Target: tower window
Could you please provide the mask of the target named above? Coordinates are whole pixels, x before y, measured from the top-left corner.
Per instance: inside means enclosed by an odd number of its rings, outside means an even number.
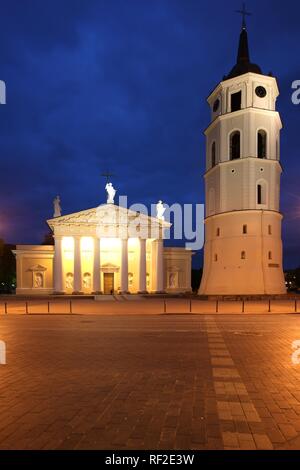
[[[272,226],[270,225],[268,225],[268,234],[271,235],[272,235]]]
[[[213,168],[216,164],[216,144],[217,143],[213,142],[211,152],[211,164]]]
[[[230,137],[230,158],[231,160],[240,158],[240,132],[238,131],[236,131],[232,133]]]
[[[220,228],[217,228],[216,235],[218,238],[220,235]]]
[[[266,193],[267,195],[266,187],[266,183],[264,182],[259,183],[261,184],[257,184],[257,204],[259,205],[266,204]]]
[[[220,106],[220,100],[221,99],[217,98],[214,103],[213,106],[213,111],[214,113],[217,112]]]
[[[270,250],[268,253],[268,259],[271,260],[272,260],[272,253]]]
[[[257,204],[262,204],[262,186],[259,184],[257,187]]]
[[[217,262],[218,260],[218,256],[216,253],[214,256],[214,261]]]
[[[244,260],[246,259],[246,253],[247,252],[243,251],[241,253],[241,259]]]
[[[264,130],[260,130],[258,131],[257,140],[257,157],[260,158],[266,158],[267,154],[267,134]]]
[[[243,234],[247,234],[247,225],[243,225]]]
[[[231,94],[231,112],[233,112],[237,111],[241,109],[241,102],[242,94],[240,90],[239,92],[238,92]]]

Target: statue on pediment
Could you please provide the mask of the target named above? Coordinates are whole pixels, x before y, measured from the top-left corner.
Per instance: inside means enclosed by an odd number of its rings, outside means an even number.
[[[160,199],[156,206],[157,218],[161,220],[165,220],[164,214],[166,210],[166,209],[163,204],[161,200]]]
[[[105,187],[105,188],[107,192],[107,204],[114,204],[114,199],[116,192],[116,191],[113,186],[112,183],[108,182]]]
[[[56,196],[53,201],[54,211],[53,217],[60,217],[61,215],[61,204],[60,197],[58,196]]]

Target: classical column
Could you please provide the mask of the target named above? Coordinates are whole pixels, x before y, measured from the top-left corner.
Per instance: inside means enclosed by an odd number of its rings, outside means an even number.
[[[93,274],[93,293],[96,294],[100,294],[102,293],[101,286],[101,264],[100,243],[100,239],[96,237],[95,239],[94,237],[94,253]]]
[[[75,236],[74,239],[74,290],[73,294],[81,294],[82,281],[81,258],[81,240],[80,236]]]
[[[62,237],[60,236],[56,236],[55,234],[54,241],[55,239],[54,252],[54,260],[53,281],[54,293],[56,294],[60,294],[64,293],[63,278],[63,267],[62,244]]]
[[[156,254],[155,252],[156,258],[156,264],[155,262],[156,270],[155,268],[156,274],[156,292],[161,294],[164,290],[164,274],[163,269],[164,271],[163,258],[163,239],[157,239],[155,243],[156,243]]]
[[[146,240],[140,237],[139,242],[140,246],[139,253],[139,277],[138,292],[141,293],[146,293],[146,244]]]
[[[121,293],[128,293],[128,240],[126,239],[121,239],[121,278],[120,287]]]

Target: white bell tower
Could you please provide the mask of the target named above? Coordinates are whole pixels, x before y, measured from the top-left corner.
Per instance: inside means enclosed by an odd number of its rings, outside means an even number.
[[[206,207],[204,259],[204,269],[199,294],[204,295],[229,295],[282,294],[286,292],[282,265],[281,214],[279,210],[281,165],[280,160],[280,132],[282,125],[279,114],[276,110],[276,100],[279,93],[275,77],[262,74],[260,67],[250,62],[246,26],[243,20],[236,65],[208,97],[208,103],[211,109],[211,122],[205,132],[206,138],[206,171],[205,175]]]

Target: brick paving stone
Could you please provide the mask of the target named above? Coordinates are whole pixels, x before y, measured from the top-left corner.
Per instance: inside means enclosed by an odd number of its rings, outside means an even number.
[[[214,355],[212,355],[211,362],[213,366],[230,366],[234,365],[232,359],[230,358],[226,358],[214,357]]]
[[[294,420],[296,419],[291,420],[291,423],[297,432],[298,433],[300,434],[300,419],[298,418],[299,419]]]
[[[220,437],[221,434],[220,429],[219,423],[215,423],[217,424],[208,424],[206,427],[206,433],[208,437],[216,438]]]
[[[284,413],[272,413],[272,416],[275,422],[279,424],[288,424],[288,420]]]
[[[236,430],[236,424],[234,420],[233,419],[231,420],[222,420],[220,423],[220,427],[222,432],[229,432],[234,433]]]
[[[253,437],[258,450],[272,450],[273,448],[273,446],[269,438],[266,436],[258,434],[253,434]]]
[[[257,412],[260,417],[262,418],[266,418],[271,417],[271,414],[269,410],[265,407],[256,407]]]
[[[235,428],[238,433],[248,434],[250,433],[250,429],[249,424],[245,421],[234,420]]]
[[[288,440],[292,439],[298,436],[298,434],[294,427],[290,424],[279,424],[278,426],[285,439]]]
[[[227,432],[222,432],[222,437],[224,445],[224,447],[231,448],[237,448],[241,447],[239,445],[238,437],[237,433],[233,432],[225,431]]]
[[[285,442],[285,438],[283,434],[277,429],[275,428],[273,428],[269,430],[268,429],[267,434],[271,442],[276,446],[277,444],[281,444]]]
[[[239,377],[239,375],[238,371],[234,368],[230,368],[220,367],[218,368],[214,367],[213,370],[213,376],[216,378],[230,378]]]
[[[206,449],[213,450],[218,450],[222,448],[223,448],[223,442],[221,438],[208,437],[207,442]]]
[[[225,345],[221,348],[209,348],[211,356],[218,357],[230,357],[230,355],[225,346]]]

